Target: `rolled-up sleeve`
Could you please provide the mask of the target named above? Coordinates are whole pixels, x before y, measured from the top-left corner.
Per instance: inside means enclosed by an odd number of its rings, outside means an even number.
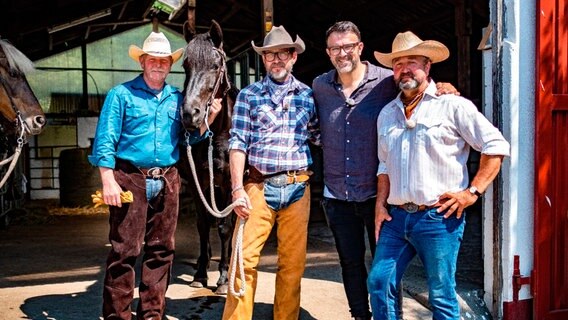
[[[230,131],[229,150],[240,150],[247,153],[248,146],[250,139],[250,129],[251,125],[250,118],[250,104],[247,100],[247,95],[244,90],[239,93],[233,110],[232,121],[232,127]]]
[[[115,89],[111,89],[106,98],[98,121],[92,153],[88,158],[89,162],[94,166],[100,167],[115,168],[116,147],[122,130],[123,114],[124,114],[120,96]]]
[[[464,99],[465,102],[463,107],[459,109],[458,118],[458,127],[462,136],[472,148],[486,155],[497,155],[510,156],[510,145],[505,139],[499,130],[481,113],[477,109],[473,103]]]

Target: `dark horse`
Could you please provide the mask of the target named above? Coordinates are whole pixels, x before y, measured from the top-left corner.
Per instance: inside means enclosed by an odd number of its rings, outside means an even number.
[[[4,40],[0,39],[0,200],[5,205],[1,206],[8,209],[0,212],[0,227],[5,227],[8,222],[8,213],[13,203],[8,199],[23,199],[23,190],[20,196],[15,193],[24,189],[15,187],[17,179],[24,181],[21,176],[12,176],[10,183],[9,177],[17,165],[18,159],[27,140],[27,136],[39,134],[47,121],[38,101],[25,77],[25,73],[34,70],[33,63],[11,44]],[[7,194],[12,193],[5,199],[3,194]]]
[[[27,135],[35,135],[40,133],[46,122],[46,118],[36,97],[32,91],[25,77],[25,73],[33,70],[33,63],[22,53],[5,40],[0,39],[0,129],[6,136],[14,133],[19,134],[21,130]]]
[[[212,136],[215,195],[215,200],[221,211],[231,203],[231,191],[228,148],[229,130],[231,126],[231,115],[237,91],[228,80],[225,61],[226,57],[222,49],[223,39],[221,27],[213,20],[210,30],[205,33],[195,35],[187,33],[186,38],[188,43],[185,49],[183,64],[186,75],[184,86],[184,100],[182,108],[182,121],[186,130],[190,131],[199,129],[206,118],[213,96],[217,98],[223,98],[223,108],[210,126]],[[180,175],[190,182],[190,188],[194,196],[197,213],[197,225],[200,241],[200,253],[197,263],[197,269],[191,286],[196,287],[207,286],[207,271],[211,257],[211,248],[209,240],[209,232],[212,225],[216,223],[221,244],[221,252],[219,265],[220,277],[217,283],[216,294],[226,294],[228,290],[228,270],[234,221],[234,215],[230,214],[224,218],[216,218],[210,215],[198,195],[195,183],[189,169],[187,153],[182,151],[182,156],[180,160]],[[210,201],[210,179],[208,157],[209,138],[192,146],[192,158],[195,163],[199,184],[204,194]]]

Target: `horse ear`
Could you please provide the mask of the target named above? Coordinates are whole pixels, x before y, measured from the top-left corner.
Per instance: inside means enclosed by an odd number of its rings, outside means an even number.
[[[191,30],[189,27],[189,23],[187,20],[183,25],[183,35],[187,43],[188,43],[192,40],[195,35],[195,30]]]
[[[216,48],[222,49],[223,43],[223,36],[221,28],[219,24],[214,20],[212,20],[212,23],[209,32],[211,38]]]

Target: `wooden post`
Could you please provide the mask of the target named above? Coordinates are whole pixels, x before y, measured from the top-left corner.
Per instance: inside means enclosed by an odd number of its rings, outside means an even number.
[[[458,80],[457,87],[463,96],[471,98],[471,62],[470,64],[471,58],[470,48],[472,29],[472,0],[466,0],[462,1],[459,1],[455,9],[455,30],[457,39],[458,55],[457,54],[458,62]]]
[[[157,17],[155,16],[153,16],[152,19],[152,31],[157,33],[158,31],[159,33],[159,22]]]
[[[189,30],[192,34],[196,34],[196,19],[195,14],[196,4],[196,0],[188,0],[187,5],[188,9],[187,12],[187,24],[188,32]]]
[[[264,38],[265,35],[272,29],[273,23],[273,0],[263,0],[263,5],[262,12],[263,16],[262,25],[262,37]]]

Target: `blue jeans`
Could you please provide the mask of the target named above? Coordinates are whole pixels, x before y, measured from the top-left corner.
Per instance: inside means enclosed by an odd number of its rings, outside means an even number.
[[[383,222],[380,233],[374,260],[368,279],[368,284],[371,301],[371,305],[374,319],[401,319],[397,301],[398,293],[396,289],[402,278],[403,273],[414,256],[418,254],[425,268],[429,290],[429,300],[433,313],[433,319],[460,319],[460,312],[455,287],[455,275],[458,252],[462,240],[465,224],[465,213],[459,220],[453,215],[445,220],[442,213],[437,213],[436,208],[412,213],[408,213],[402,209],[394,207],[389,210],[392,220]]]
[[[346,201],[328,198],[324,198],[322,202],[329,226],[333,234],[340,261],[344,286],[350,310],[353,317],[370,317],[368,294],[366,282],[367,278],[367,268],[365,264],[366,244],[365,234],[367,234],[369,241],[369,247],[373,256],[374,254],[376,245],[374,239],[374,234],[375,198],[370,199],[363,202]]]
[[[264,183],[264,192],[265,200],[268,206],[272,209],[276,211],[284,209],[299,200],[304,196],[304,193],[307,186],[307,182],[299,182],[281,186],[273,186],[268,183]]]
[[[147,200],[150,201],[154,199],[160,192],[163,189],[164,185],[164,181],[161,179],[146,179],[146,192]]]

